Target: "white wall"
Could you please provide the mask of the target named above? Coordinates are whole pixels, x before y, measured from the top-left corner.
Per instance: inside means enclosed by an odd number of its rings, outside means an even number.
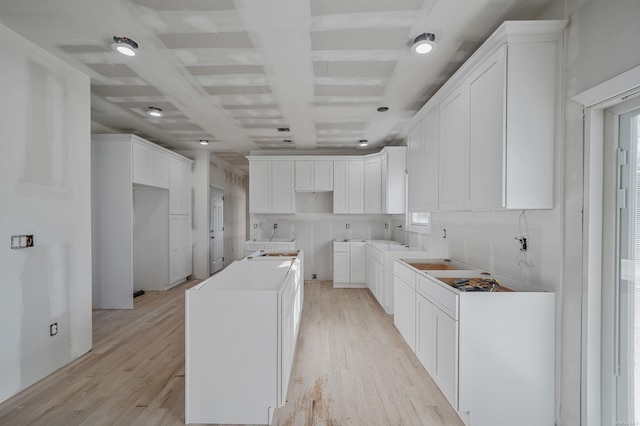
[[[246,238],[246,228],[248,189],[248,180],[247,173],[240,170],[212,154],[210,164],[210,185],[224,191],[224,209],[223,213],[224,229],[224,266],[228,265],[234,261],[243,258],[244,252],[244,242]]]
[[[272,237],[280,239],[296,239],[297,249],[305,251],[304,280],[312,280],[312,274],[318,274],[318,280],[333,280],[332,243],[333,239],[397,239],[402,242],[402,234],[392,233],[394,229],[393,223],[401,224],[404,217],[396,215],[332,215],[332,192],[320,193],[296,193],[296,215],[250,215],[250,231],[248,237],[252,239],[268,239]],[[278,225],[275,235],[273,225]],[[389,224],[389,228],[385,230],[385,223]],[[347,224],[351,225],[349,229],[345,228]]]
[[[210,188],[214,187],[224,191],[224,266],[243,257],[246,228],[247,194],[247,182],[246,174],[228,163],[205,150],[197,151],[181,151],[180,153],[194,160],[192,176],[193,192],[192,196],[193,216],[193,275],[199,279],[209,278],[210,262],[209,254],[210,232]]]
[[[91,286],[90,120],[89,78],[55,58],[5,27],[0,25],[0,140],[0,320],[0,401],[4,400],[87,352],[92,345]],[[10,235],[23,233],[34,234],[34,248],[10,250]],[[58,322],[59,330],[57,336],[49,337],[49,325]]]

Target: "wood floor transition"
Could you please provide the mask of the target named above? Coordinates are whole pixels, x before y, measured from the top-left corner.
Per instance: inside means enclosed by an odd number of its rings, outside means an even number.
[[[273,425],[309,425],[345,426],[350,425],[405,425],[462,426],[460,420],[393,325],[393,317],[386,314],[367,289],[333,289],[330,281],[305,283],[305,302],[286,406],[275,411]],[[184,425],[184,291],[198,282],[190,281],[165,292],[148,292],[134,301],[134,310],[96,310],[93,314],[93,350],[0,405],[0,425],[92,425]]]

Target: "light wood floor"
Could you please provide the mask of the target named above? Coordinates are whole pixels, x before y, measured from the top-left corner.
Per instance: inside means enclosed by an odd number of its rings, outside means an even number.
[[[286,406],[276,411],[273,424],[278,425],[323,425],[332,426],[355,425],[463,425],[394,327],[391,316],[387,316],[368,291],[363,289],[333,289],[330,282],[312,282],[306,284],[303,316]],[[165,292],[149,292],[135,300],[135,310],[98,310],[93,315],[93,350],[89,353],[0,405],[0,425],[178,425],[184,423],[184,291],[197,283],[193,280]]]

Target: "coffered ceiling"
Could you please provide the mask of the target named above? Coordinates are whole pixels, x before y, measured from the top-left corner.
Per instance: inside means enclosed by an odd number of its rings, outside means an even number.
[[[259,149],[280,149],[329,152],[353,150],[361,139],[367,139],[373,149],[402,142],[401,127],[504,20],[536,18],[553,0],[47,0],[1,0],[0,22],[91,76],[92,121],[95,132],[107,129],[136,134],[173,150],[207,149],[242,169],[247,165],[244,155]],[[412,39],[423,32],[434,32],[439,48],[422,58],[411,54]],[[111,50],[114,35],[130,37],[139,44],[136,57],[130,58]],[[146,114],[149,105],[163,109],[164,116],[156,119]],[[201,138],[211,141],[205,148],[197,143]],[[379,106],[388,106],[388,112],[376,112]]]

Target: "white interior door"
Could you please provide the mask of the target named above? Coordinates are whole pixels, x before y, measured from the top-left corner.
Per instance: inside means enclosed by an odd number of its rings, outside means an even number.
[[[224,265],[224,227],[223,214],[224,194],[222,190],[215,188],[211,188],[210,197],[210,274],[213,274],[222,269]]]

